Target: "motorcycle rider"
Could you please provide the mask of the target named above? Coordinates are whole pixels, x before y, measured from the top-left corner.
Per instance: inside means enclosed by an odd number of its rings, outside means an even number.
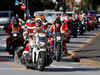
[[[30,16],[28,20],[26,22],[25,26],[27,27],[27,31],[30,33],[33,33],[34,32],[33,29],[35,25],[35,17]]]
[[[84,12],[81,17],[82,24],[84,24],[87,20],[86,14]]]
[[[63,46],[64,50],[64,53],[65,55],[68,54],[67,48],[66,44],[67,46],[67,42],[70,32],[72,31],[69,30],[68,23],[65,19],[64,22],[61,27],[60,30],[62,34],[63,34],[65,39],[63,40],[63,44],[64,48]]]
[[[34,19],[35,21],[34,17],[29,17],[29,18],[26,22],[25,26],[23,30],[23,36],[27,43],[28,36],[30,33],[34,33],[35,32],[34,27],[35,27],[35,23]]]
[[[47,22],[45,14],[41,14],[40,16],[41,24],[42,31],[47,33],[47,28],[48,20]]]
[[[42,22],[43,23],[47,23],[46,17],[45,14],[41,14],[40,17],[40,18]]]
[[[36,21],[33,25],[30,24],[30,25],[26,25],[28,26],[28,31],[29,29],[28,35],[27,33],[26,31],[27,36],[28,36],[26,46],[25,44],[24,52],[23,52],[26,56],[29,52],[29,48],[31,44],[32,45],[34,41],[34,35],[39,32],[40,32],[40,28],[39,30],[40,26],[40,24],[38,22],[41,20],[37,19],[37,23]],[[30,21],[31,24],[32,21],[31,19],[31,21],[29,19],[28,23],[26,24],[29,24],[29,21]],[[31,30],[30,32],[30,28],[33,28],[35,29],[31,29]],[[35,21],[33,21],[33,22],[34,22]]]
[[[69,30],[72,32],[73,28],[72,30],[73,23],[73,19],[72,16],[71,16],[67,14],[66,16],[65,14],[64,22],[67,22]]]
[[[12,24],[11,31],[10,33],[11,37],[7,38],[6,43],[6,48],[8,52],[8,50],[10,46],[12,38],[13,40],[12,35],[13,33],[17,33],[20,34],[20,30],[21,32],[18,21],[17,20],[15,24]]]
[[[60,25],[62,24],[61,19],[61,14],[57,14],[56,16],[57,16],[56,20],[58,21]]]
[[[50,45],[51,49],[50,50],[51,53],[53,53],[54,43],[53,33],[60,32],[60,28],[61,26],[58,20],[54,20],[56,21],[52,24],[54,25],[51,25],[48,31],[49,37],[48,41]]]
[[[23,52],[24,55],[27,55],[29,52],[30,45],[32,45],[34,41],[34,36],[33,38],[34,34],[30,33],[27,35],[30,37],[28,37],[26,45]]]
[[[81,18],[79,14],[77,13],[76,12],[73,16],[73,20],[79,22]]]
[[[11,19],[10,23],[8,27],[7,33],[10,34],[11,34],[13,27],[13,26],[16,22],[16,20],[14,16],[11,18]]]

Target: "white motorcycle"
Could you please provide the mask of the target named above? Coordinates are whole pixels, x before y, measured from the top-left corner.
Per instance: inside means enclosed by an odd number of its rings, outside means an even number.
[[[47,46],[47,41],[46,34],[42,33],[38,33],[34,35],[34,40],[32,40],[30,44],[29,53],[23,53],[21,57],[20,56],[21,62],[21,63],[25,65],[27,68],[31,68],[36,69],[40,71],[44,71],[45,67],[50,65],[53,61],[51,55],[50,57],[49,52]]]

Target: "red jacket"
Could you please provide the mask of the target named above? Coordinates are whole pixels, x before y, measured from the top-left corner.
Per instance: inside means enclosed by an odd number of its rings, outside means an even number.
[[[30,33],[33,33],[34,32],[33,27],[36,25],[34,24],[26,23],[27,29]]]
[[[63,33],[69,33],[70,31],[68,27],[68,24],[66,23],[62,25],[60,31],[61,29],[61,33],[65,32]]]
[[[49,31],[53,31],[51,32],[55,31],[55,25],[52,25],[49,30]],[[56,30],[58,30],[60,26],[60,25],[59,23],[56,27]]]

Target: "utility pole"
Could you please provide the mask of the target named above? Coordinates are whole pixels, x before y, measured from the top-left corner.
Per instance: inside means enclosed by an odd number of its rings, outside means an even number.
[[[26,7],[26,13],[25,11],[26,15],[25,13],[26,19],[29,17],[29,7],[28,3],[29,5],[28,0],[24,0]]]

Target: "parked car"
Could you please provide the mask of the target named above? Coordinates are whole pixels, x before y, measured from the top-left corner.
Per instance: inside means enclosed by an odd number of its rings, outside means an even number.
[[[0,29],[6,29],[10,21],[11,15],[12,12],[10,11],[0,11]]]
[[[46,18],[49,23],[53,23],[55,21],[57,13],[58,14],[64,15],[63,14],[63,12],[50,11],[38,11],[34,13],[34,16],[40,16],[41,14],[45,14],[46,16]]]
[[[98,14],[96,15],[97,19],[97,23],[100,24],[100,14]]]

